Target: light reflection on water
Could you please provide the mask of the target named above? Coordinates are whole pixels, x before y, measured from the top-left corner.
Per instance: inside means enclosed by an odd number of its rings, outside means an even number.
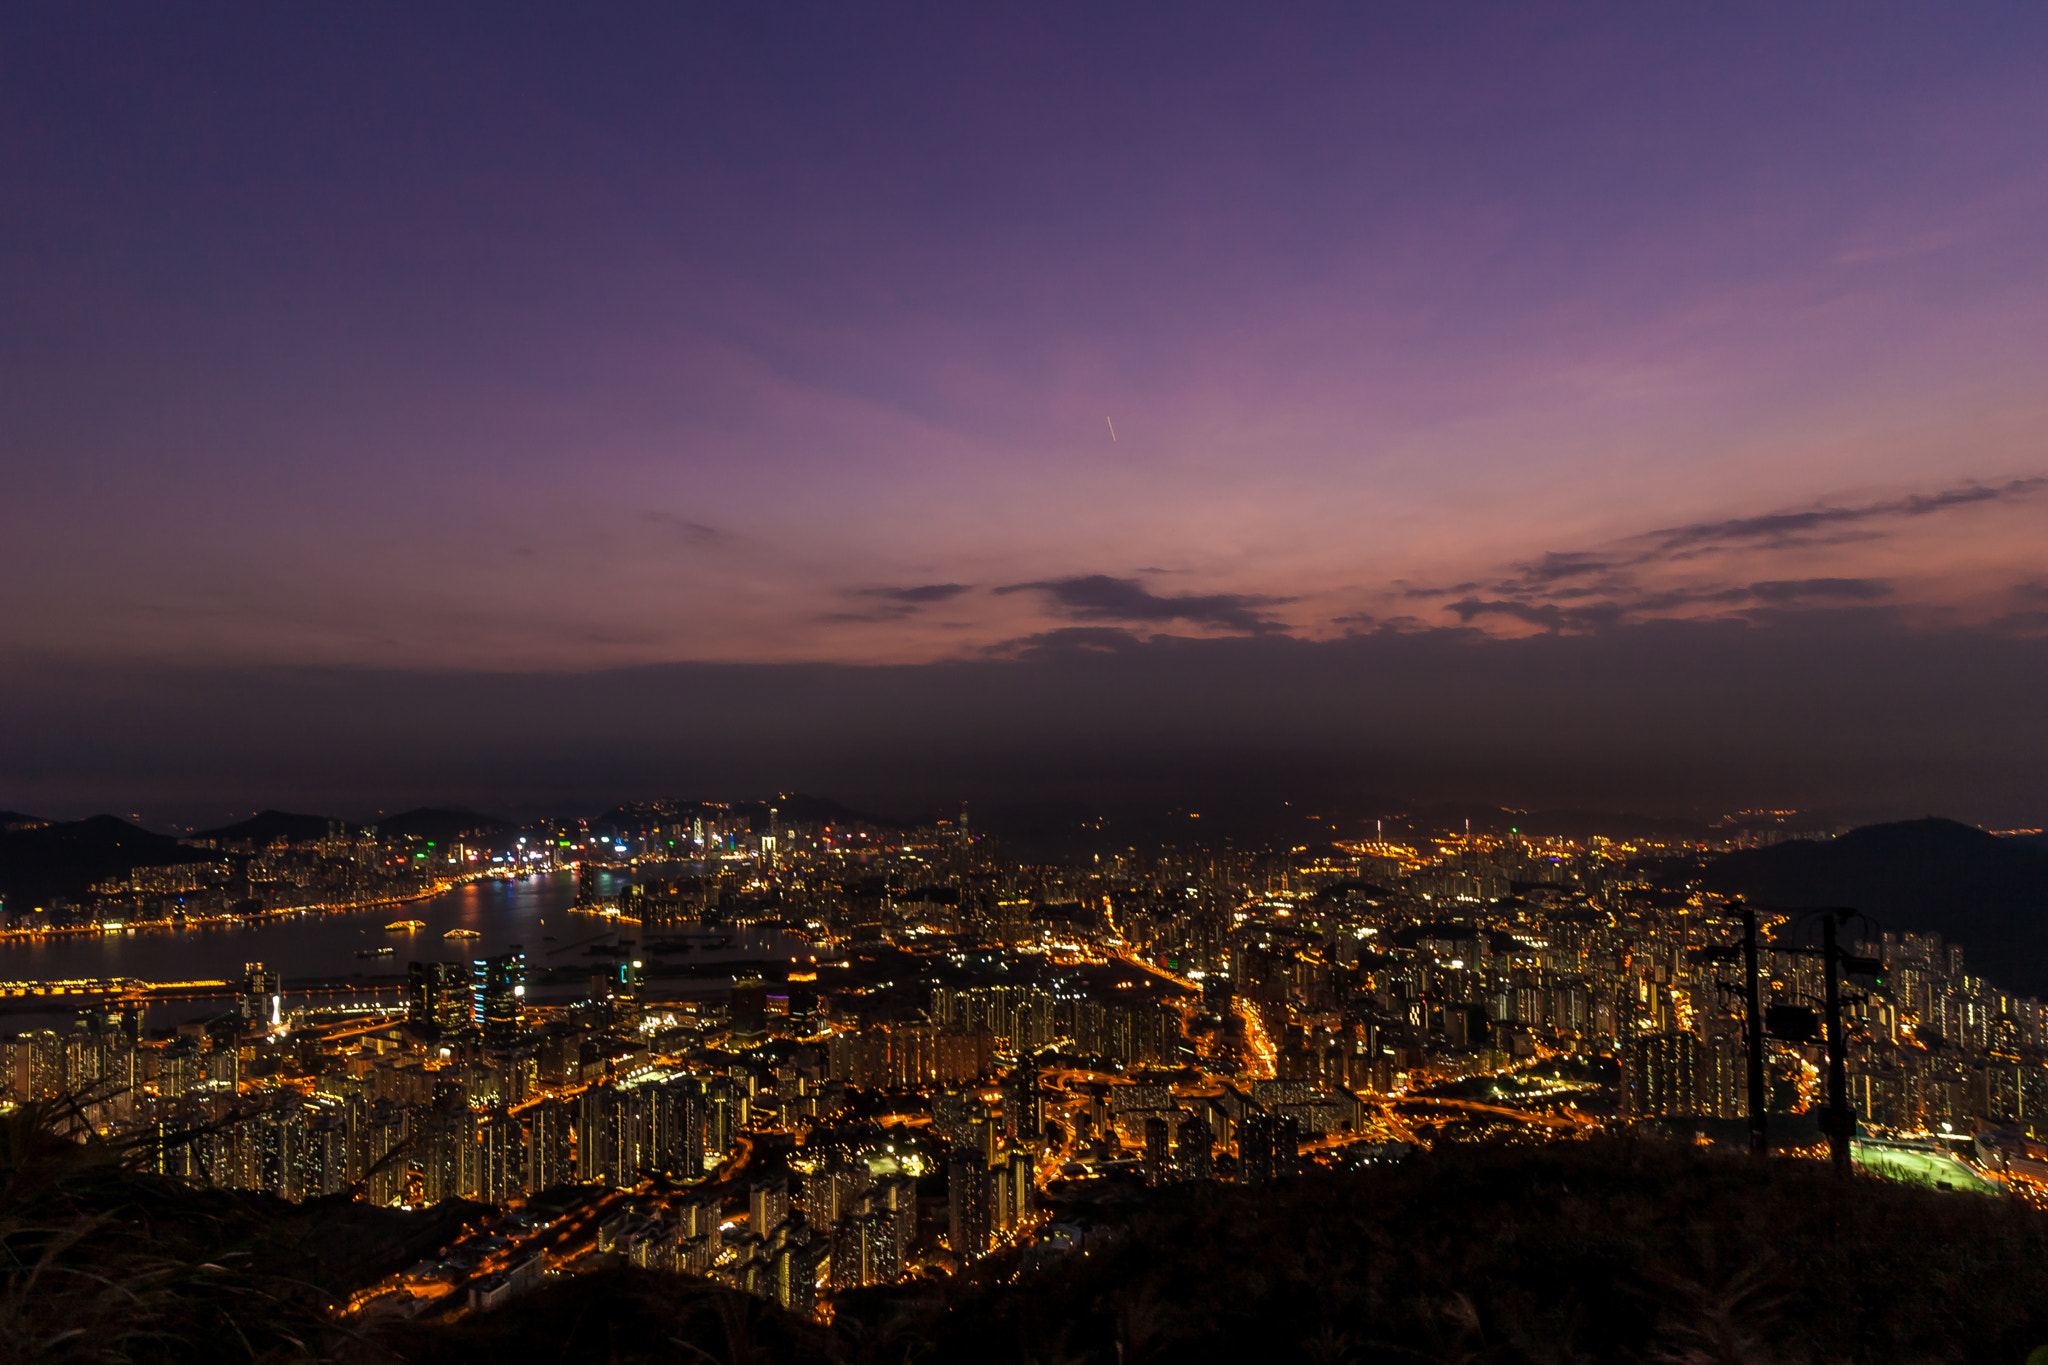
[[[639,939],[639,926],[570,912],[576,897],[576,875],[565,872],[515,880],[483,879],[424,900],[360,911],[316,912],[242,925],[203,925],[182,929],[141,929],[103,934],[0,938],[0,978],[10,981],[126,977],[155,981],[238,980],[249,962],[262,962],[283,977],[289,1007],[302,1001],[291,990],[296,981],[350,977],[403,978],[409,962],[482,958],[521,947],[532,967],[596,969],[617,959],[585,957],[578,946],[585,940],[604,942],[614,934]],[[0,1035],[67,1025],[73,1013],[0,1013]],[[152,1026],[218,1012],[226,1003],[188,1002],[154,1007],[147,1018]],[[772,938],[735,931],[727,952],[695,954],[694,960],[753,957],[770,946]],[[387,932],[387,923],[419,919],[425,927],[411,932]],[[388,946],[395,950],[388,956],[358,958],[357,953]],[[476,938],[445,938],[448,929],[475,930]],[[383,999],[392,1000],[395,981],[385,981]]]

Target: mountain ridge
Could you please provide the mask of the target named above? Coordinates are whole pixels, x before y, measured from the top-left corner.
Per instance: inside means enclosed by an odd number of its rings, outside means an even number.
[[[374,826],[380,838],[418,837],[437,843],[450,842],[481,837],[487,841],[505,833],[514,827],[506,821],[465,808],[422,806],[379,819]]]
[[[1936,932],[1964,949],[1966,969],[2005,990],[2048,996],[2048,850],[1952,820],[1928,817],[1860,827],[1827,842],[1798,840],[1723,855],[1706,866],[1701,883],[1710,892],[1742,895],[1761,906],[1789,909],[1847,905],[1868,914],[1884,932]]]
[[[191,848],[168,836],[152,833],[117,817],[103,814],[76,821],[51,823],[0,832],[0,895],[6,898],[11,914],[45,905],[58,898],[78,899],[94,884],[126,875],[137,868],[210,861],[217,856],[207,851]]]
[[[332,822],[331,817],[265,809],[250,818],[228,825],[196,832],[191,838],[231,842],[248,841],[262,848],[281,839],[289,842],[309,842],[325,837]]]

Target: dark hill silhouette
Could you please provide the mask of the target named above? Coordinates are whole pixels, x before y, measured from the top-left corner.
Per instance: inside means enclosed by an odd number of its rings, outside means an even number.
[[[467,809],[419,807],[378,821],[375,827],[382,838],[418,837],[437,843],[465,840],[488,841],[512,828],[505,821]]]
[[[42,818],[15,811],[0,811],[0,831],[10,831],[18,828],[41,825],[49,823]]]
[[[225,843],[247,841],[261,848],[281,840],[295,843],[316,841],[326,837],[331,822],[329,817],[285,812],[267,808],[254,816],[233,824],[199,832],[194,838],[210,839]]]
[[[59,897],[76,900],[93,884],[121,876],[136,868],[212,860],[215,854],[181,845],[177,840],[150,832],[107,814],[82,820],[0,832],[0,895],[6,896],[10,914],[30,909]]]
[[[845,825],[862,824],[881,829],[911,829],[912,823],[851,808],[832,799],[794,792],[763,799],[724,803],[685,801],[665,801],[657,803],[627,803],[607,810],[593,820],[594,826],[630,829],[679,819],[685,822],[696,816],[716,817],[736,814],[744,817],[755,832],[766,832],[769,811],[772,807],[785,827],[796,824]]]
[[[1391,827],[1398,823],[1416,831],[1454,831],[1468,820],[1475,832],[1506,833],[1512,829],[1526,836],[1582,839],[1594,835],[1618,839],[1661,837],[1696,839],[1710,837],[1712,831],[1701,821],[1685,818],[1651,816],[1633,812],[1584,809],[1515,810],[1469,802],[1422,806],[1386,823]]]
[[[722,803],[671,800],[657,803],[626,803],[606,810],[591,822],[598,829],[630,829],[677,820],[685,822],[695,816],[718,817],[741,816],[755,832],[767,832],[771,807],[784,827],[795,825],[865,825],[880,829],[912,829],[913,823],[852,808],[834,800],[793,791],[764,799]]]
[[[773,806],[784,824],[828,824],[837,825],[862,824],[879,829],[908,829],[913,827],[909,822],[857,810],[831,799],[793,791],[771,799],[738,802],[733,809],[747,817],[755,830],[766,830],[769,809]]]
[[[1861,827],[1829,842],[1798,841],[1728,854],[1709,865],[1703,882],[1710,891],[1743,895],[1761,905],[1796,907],[1843,905],[1861,909],[1890,931],[1936,932],[1964,947],[1966,968],[2003,989],[2048,995],[2048,851],[1946,819],[1926,819]]]

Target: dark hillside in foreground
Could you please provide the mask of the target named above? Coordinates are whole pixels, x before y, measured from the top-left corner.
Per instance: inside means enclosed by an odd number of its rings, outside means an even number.
[[[1222,1362],[1269,1361],[2017,1361],[2048,1340],[2048,1218],[2014,1201],[1912,1190],[1863,1180],[1838,1185],[1820,1163],[1782,1160],[1762,1169],[1741,1156],[1702,1155],[1688,1146],[1612,1141],[1458,1150],[1356,1175],[1313,1177],[1256,1192],[1216,1186],[1155,1207],[1123,1241],[1008,1284],[989,1282],[955,1298],[923,1328],[937,1360],[1013,1365],[1046,1360]],[[834,1324],[842,1331],[882,1331],[891,1294],[842,1305]]]
[[[1888,931],[1936,932],[1965,948],[1965,968],[2006,990],[2048,996],[2048,851],[1948,820],[1926,819],[1859,828],[1829,842],[1798,841],[1728,854],[1708,866],[1704,884],[1712,891],[1746,896],[1760,905],[1799,907],[1839,905],[1860,908]]]
[[[523,1365],[528,1362],[562,1365],[684,1361],[714,1365],[835,1365],[850,1361],[837,1334],[823,1325],[707,1279],[619,1266],[574,1277],[552,1279],[494,1312],[467,1315],[451,1324],[402,1322],[386,1324],[373,1338],[393,1365]],[[901,1351],[880,1361],[901,1361]]]
[[[2048,1341],[2048,1217],[2017,1201],[1834,1179],[1821,1163],[1782,1159],[1766,1166],[1673,1143],[1618,1138],[1537,1146],[1462,1147],[1351,1175],[1320,1175],[1257,1189],[1189,1184],[1156,1192],[1093,1250],[1030,1271],[1013,1252],[992,1257],[968,1276],[841,1294],[827,1326],[707,1281],[623,1267],[545,1283],[502,1308],[455,1321],[322,1322],[318,1306],[426,1253],[420,1235],[451,1232],[463,1209],[408,1213],[189,1190],[121,1170],[90,1150],[53,1142],[17,1116],[0,1125],[0,1213],[12,1259],[4,1271],[8,1358],[182,1361],[332,1359],[389,1365],[634,1365],[681,1361],[714,1365],[1099,1363],[1292,1361],[1645,1362],[2017,1362]]]
[[[701,1362],[917,1361],[938,1365],[1299,1361],[1641,1362],[1654,1361],[2019,1361],[2048,1339],[2048,1218],[2015,1201],[1921,1191],[1864,1180],[1838,1185],[1820,1163],[1781,1160],[1768,1167],[1675,1144],[1606,1140],[1539,1147],[1465,1148],[1355,1175],[1315,1177],[1258,1190],[1184,1185],[1159,1194],[1118,1237],[1084,1255],[1021,1272],[1015,1254],[990,1259],[968,1280],[908,1284],[841,1295],[825,1328],[703,1283],[623,1270],[548,1285],[500,1310],[447,1325],[390,1324],[378,1340],[413,1365],[627,1365],[684,1358]]]
[[[30,828],[0,832],[0,895],[4,895],[11,913],[50,903],[56,897],[77,900],[93,884],[126,875],[136,868],[213,860],[218,855],[184,846],[175,839],[150,832],[107,814],[79,821],[45,824]]]
[[[97,1139],[83,1145],[62,1135],[78,1118],[67,1100],[38,1100],[0,1114],[0,1347],[0,1361],[165,1362],[302,1360],[356,1346],[327,1316],[331,1305],[447,1243],[480,1208],[454,1200],[429,1210],[401,1211],[333,1198],[294,1205],[266,1195],[197,1188],[146,1172],[150,1153],[138,1142]]]

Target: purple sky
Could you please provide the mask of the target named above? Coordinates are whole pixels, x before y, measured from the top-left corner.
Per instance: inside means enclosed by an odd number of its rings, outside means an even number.
[[[2018,649],[1994,689],[2034,682],[2048,603],[2048,81],[2048,11],[2019,6],[1358,6],[692,6],[529,9],[44,7],[0,19],[0,561],[10,582],[0,660],[13,701],[24,802],[189,781],[189,756],[65,778],[38,697],[120,694],[138,678],[282,677],[271,669],[500,678],[670,664],[980,666],[1056,646],[1123,656],[1157,636],[1335,643],[1355,635],[1578,639],[1735,622],[1745,642],[1844,616],[1909,652],[1955,632]],[[276,747],[209,781],[370,793],[373,777],[324,786]],[[508,780],[450,757],[446,789],[486,797]],[[1501,682],[1499,703],[1535,726],[1552,699]],[[224,708],[177,723],[227,742],[237,722]],[[1383,734],[1347,738],[1363,763]]]

